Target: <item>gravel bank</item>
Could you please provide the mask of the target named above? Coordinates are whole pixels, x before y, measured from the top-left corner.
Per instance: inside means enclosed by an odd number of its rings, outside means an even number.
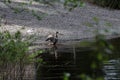
[[[4,17],[1,21],[2,27],[0,27],[0,30],[2,30],[6,29],[12,32],[16,32],[14,31],[19,30],[25,35],[28,35],[33,33],[38,35],[39,36],[41,41],[45,40],[45,36],[49,34],[49,33],[53,33],[57,31],[58,31],[63,34],[65,34],[60,36],[60,39],[67,40],[77,40],[86,38],[90,38],[94,36],[95,35],[94,31],[99,30],[103,33],[104,33],[103,29],[110,29],[110,32],[104,34],[111,35],[115,35],[116,33],[119,34],[120,32],[120,10],[111,10],[99,7],[96,6],[88,3],[86,3],[86,6],[79,8],[77,8],[70,12],[65,9],[64,8],[63,6],[59,4],[55,4],[53,7],[41,4],[35,3],[35,2],[31,5],[26,5],[20,6],[21,3],[28,3],[27,0],[19,0],[21,1],[15,0],[11,0],[13,1],[9,6],[18,8],[22,11],[21,12],[16,14],[7,4],[6,6],[1,0],[0,5],[0,14],[1,16],[4,15]],[[33,16],[32,10],[34,10],[36,14],[41,15],[45,14],[43,18],[41,20],[37,20],[35,16]],[[99,22],[97,26],[96,23],[93,19],[93,17],[97,17],[99,20]],[[88,27],[91,26],[92,24],[92,27]],[[113,32],[115,33],[110,33]]]

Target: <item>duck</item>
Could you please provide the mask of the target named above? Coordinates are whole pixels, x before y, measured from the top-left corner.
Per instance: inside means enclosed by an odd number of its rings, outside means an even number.
[[[50,34],[48,35],[46,40],[44,41],[49,41],[50,43],[51,44],[55,46],[58,42],[58,36],[59,32],[54,33],[56,34]]]

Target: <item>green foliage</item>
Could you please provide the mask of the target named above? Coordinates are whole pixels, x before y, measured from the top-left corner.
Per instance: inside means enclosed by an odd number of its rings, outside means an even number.
[[[54,6],[52,5],[56,2],[63,2],[63,4],[65,7],[66,8],[70,10],[68,11],[70,11],[77,7],[80,7],[85,5],[83,1],[81,0],[33,0],[40,3],[48,4],[46,5]]]
[[[23,80],[24,75],[26,75],[25,71],[26,67],[26,66],[31,65],[32,65],[33,61],[35,61],[35,60],[31,54],[29,52],[29,48],[31,40],[28,40],[32,38],[31,37],[23,38],[21,32],[19,31],[15,32],[17,33],[12,34],[8,31],[3,31],[5,32],[0,32],[0,80],[4,80],[5,77],[5,80],[9,80],[7,79],[14,80],[19,80],[17,79]],[[38,51],[34,54],[39,54],[43,52],[40,50],[41,51]],[[40,64],[42,61],[41,57],[40,59],[37,60]],[[11,76],[13,77],[9,77],[9,75]],[[32,57],[29,57],[30,56]]]
[[[69,80],[70,74],[68,73],[64,73],[64,75],[63,80]]]
[[[96,4],[100,5],[104,7],[108,7],[118,9],[120,9],[120,0],[90,0]]]
[[[58,0],[34,0],[34,1],[45,4],[51,6],[53,6],[54,2],[60,1]]]
[[[48,14],[42,13],[44,14],[38,14],[33,10],[32,9],[32,14],[35,18],[36,16],[36,19],[41,20]]]
[[[28,9],[23,7],[26,6],[28,4],[23,2],[19,3],[17,6],[13,6],[10,4],[14,1],[9,0],[5,0],[4,3],[12,10],[13,10],[14,13],[19,14],[17,13],[22,13],[24,11],[28,11]],[[29,2],[29,4],[30,4],[30,3]]]
[[[64,6],[69,9],[69,11],[73,10],[74,8],[84,6],[85,5],[82,0],[65,0],[64,2]]]
[[[90,42],[87,42],[88,45],[86,46],[91,46],[92,50],[90,53],[88,53],[91,58],[90,58],[92,62],[91,61],[90,67],[93,71],[93,73],[90,73],[93,75],[88,75],[84,73],[80,74],[78,77],[82,80],[104,80],[104,77],[102,75],[98,75],[97,76],[96,71],[99,71],[99,69],[102,69],[102,64],[103,66],[104,62],[109,60],[109,54],[110,56],[113,52],[114,48],[112,44],[106,40],[105,35],[101,34],[99,32],[97,33],[96,34],[94,41]],[[96,21],[96,18],[95,19]]]
[[[26,10],[26,9],[21,8],[17,8],[16,6],[16,8],[12,7],[10,8],[14,11],[13,12],[17,14],[22,12]]]
[[[24,41],[22,41],[21,33],[19,31],[17,32],[13,35],[12,35],[7,31],[3,32],[5,33],[0,33],[0,62],[1,64],[0,65],[7,63],[13,63],[19,61],[27,56],[26,55],[26,54],[28,50],[28,44],[29,46],[28,42]]]
[[[42,50],[38,50],[38,51],[34,53],[29,56],[30,58],[34,58],[38,55],[42,54],[44,52]]]
[[[111,44],[107,41],[105,40],[105,36],[100,34],[99,33],[96,37],[96,43],[95,41],[96,46],[96,50],[100,53],[107,53],[111,54],[113,49],[115,48],[111,45],[113,44]]]
[[[11,3],[11,0],[4,0],[5,3]]]
[[[101,30],[97,29],[97,31],[96,29],[94,33],[96,34],[96,35],[94,39],[94,41],[90,42],[86,42],[82,43],[82,47],[84,45],[91,46],[93,50],[94,51],[90,53],[91,60],[93,60],[91,64],[90,65],[90,66],[93,71],[98,69],[102,69],[101,68],[104,63],[105,62],[109,60],[111,55],[113,55],[113,53],[115,49],[113,45],[112,46],[112,42],[111,44],[110,41],[106,39],[106,34],[101,32]],[[83,80],[104,80],[103,76],[97,76],[96,78],[95,74],[96,76],[96,73],[91,74],[93,75],[93,77],[89,76],[85,74],[81,74],[79,77]],[[97,17],[93,17],[94,24],[97,25],[101,25],[99,23],[99,19]],[[108,21],[107,23],[106,21],[105,26],[111,27],[112,26]],[[90,23],[86,23],[87,26],[89,27],[93,27],[94,25]],[[104,29],[106,30],[102,30],[107,33],[108,32],[110,32],[109,29]]]
[[[30,55],[28,57],[31,62],[33,62],[33,61],[38,63],[42,63],[43,61],[43,59],[41,58],[36,58],[39,56],[43,53],[45,52],[43,50],[39,50],[37,51],[34,53],[33,53]]]
[[[80,77],[82,80],[93,80],[93,79],[85,74],[81,74]]]

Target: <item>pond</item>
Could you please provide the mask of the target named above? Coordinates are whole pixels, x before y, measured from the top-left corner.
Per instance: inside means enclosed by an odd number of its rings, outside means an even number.
[[[46,48],[45,51],[40,57],[42,57],[43,61],[43,63],[39,65],[39,67],[36,72],[36,80],[63,80],[63,77],[65,73],[68,73],[70,75],[69,80],[81,80],[80,76],[81,74],[85,74],[93,78],[102,77],[105,79],[103,80],[120,80],[120,62],[119,52],[116,52],[112,54],[107,54],[107,56],[109,56],[108,60],[103,63],[99,62],[96,57],[95,57],[93,53],[94,53],[93,49],[90,47],[78,47],[70,45],[66,45],[68,46],[60,46],[56,48]],[[118,41],[120,40],[117,40],[117,47],[116,45],[116,40],[110,40],[116,47],[115,47],[116,49],[120,47],[119,46],[120,43]],[[92,68],[92,64],[95,63],[97,67],[96,68]],[[38,66],[39,62],[37,65]]]

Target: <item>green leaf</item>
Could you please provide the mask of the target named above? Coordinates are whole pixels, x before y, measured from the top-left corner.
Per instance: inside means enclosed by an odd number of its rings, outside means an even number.
[[[97,17],[93,17],[93,19],[98,25],[99,19]]]
[[[98,59],[99,60],[103,60],[103,56],[102,53],[98,53],[97,57]]]
[[[83,7],[85,6],[85,3],[82,1],[80,1],[80,5],[78,6]]]
[[[31,5],[32,5],[33,1],[32,0],[28,3]]]
[[[63,80],[69,80],[70,74],[71,73],[64,73],[64,77]]]
[[[96,63],[94,61],[91,65],[91,68],[94,69],[97,67]]]
[[[92,24],[88,22],[87,22],[83,24],[89,27],[93,27],[93,24]]]
[[[105,25],[111,27],[112,25],[110,22],[106,22]]]
[[[114,48],[114,46],[110,44],[109,45],[109,49],[113,50]]]
[[[18,39],[22,38],[21,37],[21,32],[19,31],[18,30],[15,34],[15,38]]]

